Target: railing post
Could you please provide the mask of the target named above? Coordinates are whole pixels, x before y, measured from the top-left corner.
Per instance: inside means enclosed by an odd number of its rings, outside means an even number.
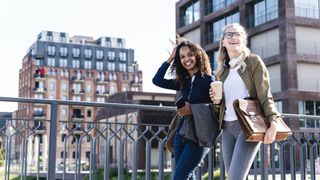
[[[47,179],[50,180],[55,180],[56,168],[55,169],[56,163],[56,148],[57,130],[57,109],[58,105],[56,102],[52,102],[51,105],[51,114],[49,138],[49,149],[48,168]]]

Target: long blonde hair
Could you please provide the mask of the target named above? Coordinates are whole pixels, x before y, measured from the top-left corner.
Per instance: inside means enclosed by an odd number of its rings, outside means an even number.
[[[225,67],[224,66],[225,61],[228,62],[230,61],[230,58],[227,51],[226,47],[223,46],[222,42],[224,38],[224,35],[227,29],[231,27],[233,27],[237,29],[245,40],[245,45],[243,49],[244,55],[244,59],[249,56],[250,52],[250,50],[247,46],[247,38],[248,36],[244,27],[237,23],[227,24],[223,29],[222,36],[220,40],[220,43],[218,59],[217,61],[219,66],[216,72],[216,78],[219,80],[221,80],[221,75]]]

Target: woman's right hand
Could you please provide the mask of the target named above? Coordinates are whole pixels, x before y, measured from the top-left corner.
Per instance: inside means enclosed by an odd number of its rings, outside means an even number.
[[[167,61],[169,64],[175,59],[176,53],[176,48],[178,47],[175,47],[170,54],[170,55]]]
[[[209,95],[211,99],[211,100],[213,103],[214,104],[220,104],[221,103],[221,99],[215,99],[215,93],[213,89],[211,87],[209,90]]]

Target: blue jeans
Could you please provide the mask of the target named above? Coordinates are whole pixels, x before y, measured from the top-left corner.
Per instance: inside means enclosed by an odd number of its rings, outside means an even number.
[[[245,180],[249,172],[250,168],[259,149],[261,142],[246,142],[245,137],[242,131],[238,120],[234,121],[224,121],[222,136],[222,150],[223,158],[226,170],[228,176],[228,180]]]
[[[174,140],[174,155],[176,166],[173,180],[186,180],[195,179],[195,170],[200,162],[202,161],[209,151],[211,149],[206,147],[201,147],[196,143],[190,140],[186,139],[178,134],[176,134]]]

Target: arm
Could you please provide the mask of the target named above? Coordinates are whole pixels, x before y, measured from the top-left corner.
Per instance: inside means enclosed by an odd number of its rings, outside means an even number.
[[[173,79],[165,79],[164,77],[168,68],[169,68],[170,64],[168,62],[164,62],[158,70],[156,74],[155,75],[152,80],[153,84],[159,87],[160,87],[173,90],[180,90],[180,84],[178,83]]]
[[[176,52],[176,48],[174,48],[167,61],[162,64],[155,75],[152,80],[153,84],[160,87],[173,90],[180,90],[180,84],[173,79],[166,79],[164,78],[167,71],[171,63],[174,59]]]
[[[278,115],[278,111],[276,109],[271,92],[270,88],[269,75],[268,71],[265,65],[262,60],[258,57],[258,60],[255,66],[252,74],[254,78],[254,86],[256,87],[256,91],[258,99],[263,109],[265,115],[269,124],[269,127],[264,137],[264,144],[270,144],[274,141],[276,134],[277,130],[276,129],[276,123]]]
[[[252,70],[252,74],[254,81],[254,85],[256,90],[257,98],[259,101],[262,107],[264,113],[267,118],[268,124],[272,121],[276,121],[279,114],[275,106],[270,88],[270,84],[269,73],[265,65],[259,56],[257,56],[257,60],[254,63]]]

